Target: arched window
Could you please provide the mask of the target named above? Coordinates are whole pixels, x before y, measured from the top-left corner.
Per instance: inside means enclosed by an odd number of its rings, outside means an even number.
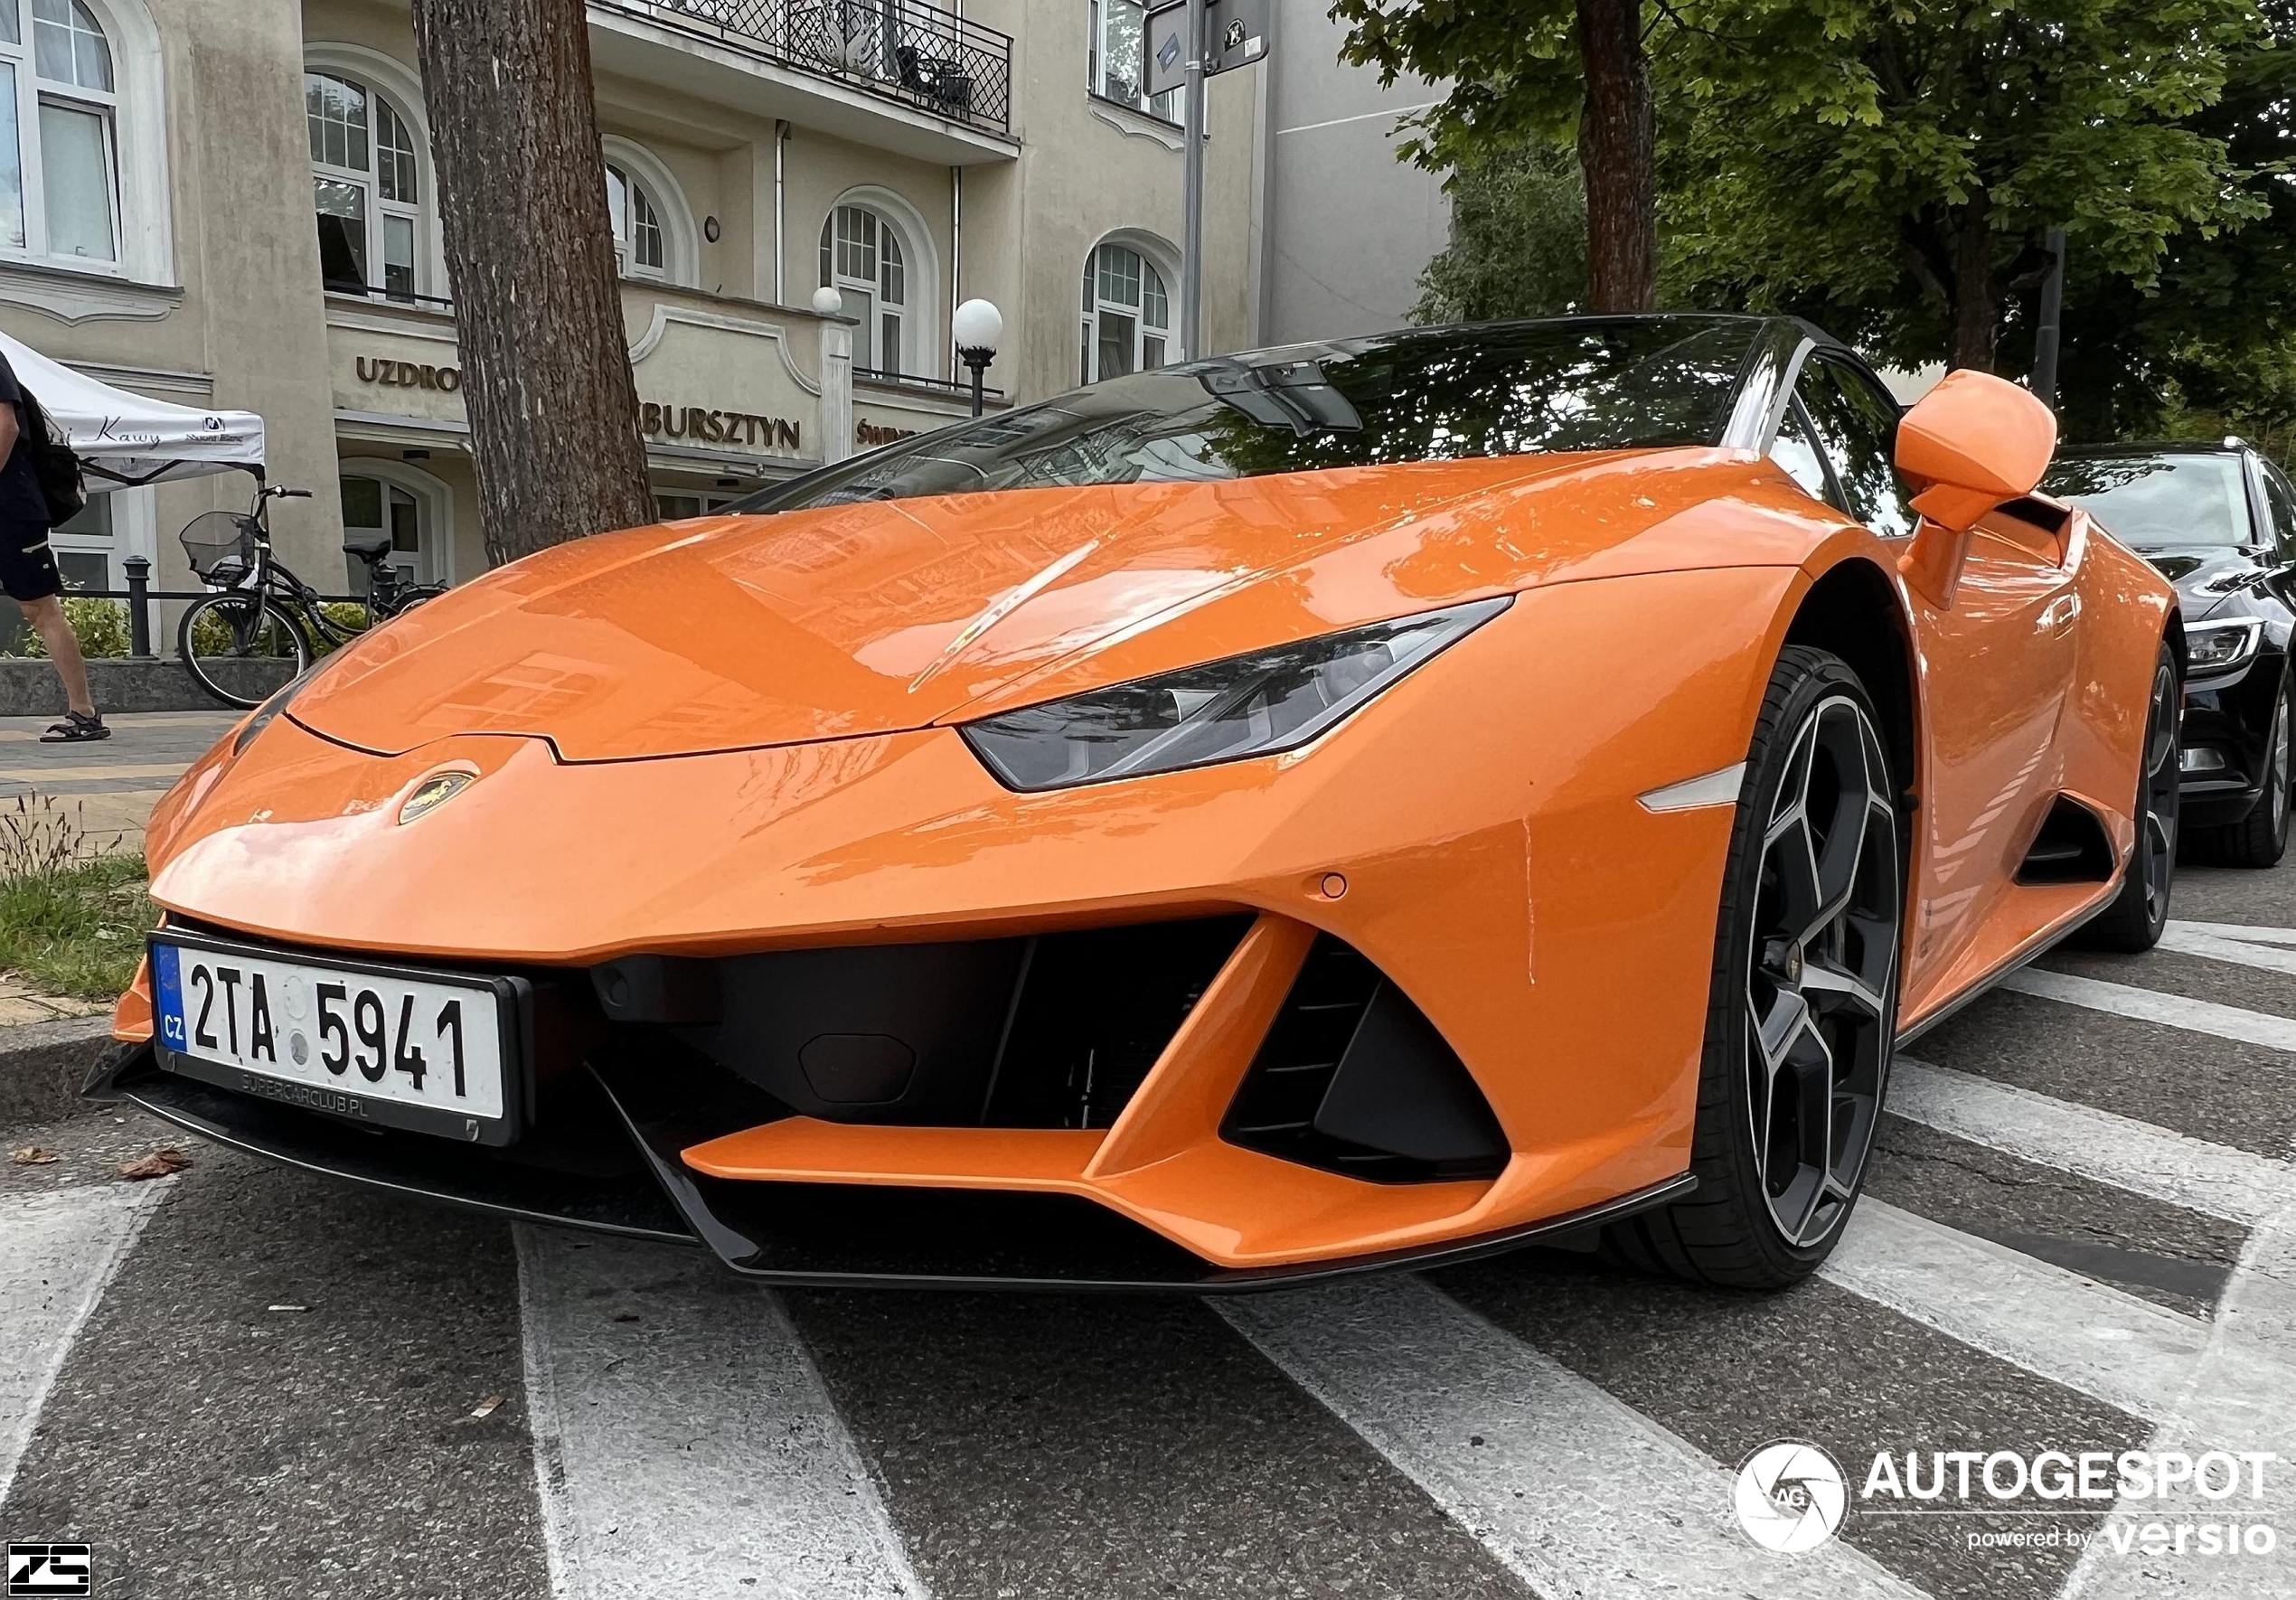
[[[306,101],[323,281],[332,290],[411,298],[422,288],[425,228],[423,164],[413,121],[370,84],[339,71],[306,72]]]
[[[113,52],[102,24],[83,0],[0,0],[0,248],[31,256],[115,265],[120,255],[116,122],[118,108]]]
[[[1082,380],[1087,382],[1160,367],[1178,355],[1172,341],[1170,299],[1162,273],[1153,260],[1129,245],[1111,241],[1099,246],[1087,259],[1083,280]]]
[[[660,208],[642,183],[616,164],[606,167],[609,212],[612,220],[618,270],[625,276],[660,279],[667,276],[667,250]]]
[[[852,362],[857,371],[897,373],[914,369],[916,353],[904,338],[909,324],[906,257],[899,232],[890,221],[874,210],[857,204],[839,204],[824,222],[820,243],[820,282],[840,292],[843,314],[857,320]]]
[[[387,536],[386,563],[397,567],[405,579],[427,584],[454,581],[451,496],[444,485],[426,473],[399,462],[344,456],[339,467],[339,494],[344,532]],[[364,578],[364,564],[354,560],[348,563],[354,582]]]

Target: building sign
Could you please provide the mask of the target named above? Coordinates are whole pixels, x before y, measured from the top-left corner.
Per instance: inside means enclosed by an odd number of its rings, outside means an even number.
[[[414,388],[451,392],[460,390],[462,375],[458,368],[362,355],[356,358],[355,366],[359,381],[383,386]]]
[[[921,430],[873,423],[861,419],[855,424],[855,444],[865,448],[871,448],[917,437]]]
[[[640,431],[650,440],[673,440],[691,445],[723,445],[778,453],[798,453],[802,448],[802,422],[748,411],[647,400],[640,403]],[[460,368],[361,354],[354,362],[358,381],[378,386],[455,393],[463,386]]]
[[[640,406],[640,430],[650,438],[672,438],[692,443],[730,443],[794,452],[801,448],[801,424],[796,421],[741,411],[659,404],[648,400]]]

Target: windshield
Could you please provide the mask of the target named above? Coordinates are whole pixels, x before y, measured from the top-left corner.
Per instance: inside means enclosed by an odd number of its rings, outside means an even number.
[[[1318,469],[1523,454],[1713,444],[1727,420],[1741,367],[1762,324],[1755,318],[1575,319],[1437,330],[1253,353],[1113,379],[1003,416],[981,419],[885,448],[739,502],[729,511],[770,512],[853,502],[1030,487],[1210,480]]]
[[[2140,550],[2196,545],[2236,546],[2250,541],[2250,521],[2242,456],[2227,454],[2106,456],[2060,461],[2042,485],[2047,491],[2089,511],[2113,536]]]

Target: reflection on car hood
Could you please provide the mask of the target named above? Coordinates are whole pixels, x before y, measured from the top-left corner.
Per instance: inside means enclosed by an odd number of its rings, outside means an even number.
[[[452,734],[499,732],[548,737],[567,760],[660,756],[891,732],[926,727],[1058,663],[1065,674],[1107,644],[1171,632],[1182,660],[1201,660],[1539,580],[1541,572],[1615,546],[1686,508],[1745,485],[1762,469],[1714,450],[1678,450],[1645,456],[1583,454],[1426,463],[1221,481],[1048,488],[820,507],[767,516],[726,516],[598,536],[550,549],[456,589],[352,646],[298,694],[289,714],[317,733],[391,755]],[[1287,575],[1334,551],[1386,538],[1368,579],[1318,587]],[[1234,611],[1190,627],[1192,611],[1253,588],[1269,591],[1252,625],[1278,637],[1232,637]]]
[[[2140,552],[2177,588],[2187,607],[2187,621],[2199,621],[2225,602],[2228,596],[2249,586],[2269,569],[2260,552],[2230,546],[2146,547]]]

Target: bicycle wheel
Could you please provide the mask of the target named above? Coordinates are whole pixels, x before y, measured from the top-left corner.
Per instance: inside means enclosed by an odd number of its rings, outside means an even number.
[[[400,591],[387,616],[395,616],[421,604],[441,597],[448,592],[445,585],[418,585]]]
[[[311,664],[311,645],[289,612],[271,599],[239,590],[207,596],[186,608],[179,626],[179,654],[186,670],[204,691],[227,705],[252,709],[277,691],[283,680],[259,666],[257,662],[286,661],[291,676],[298,675]]]

